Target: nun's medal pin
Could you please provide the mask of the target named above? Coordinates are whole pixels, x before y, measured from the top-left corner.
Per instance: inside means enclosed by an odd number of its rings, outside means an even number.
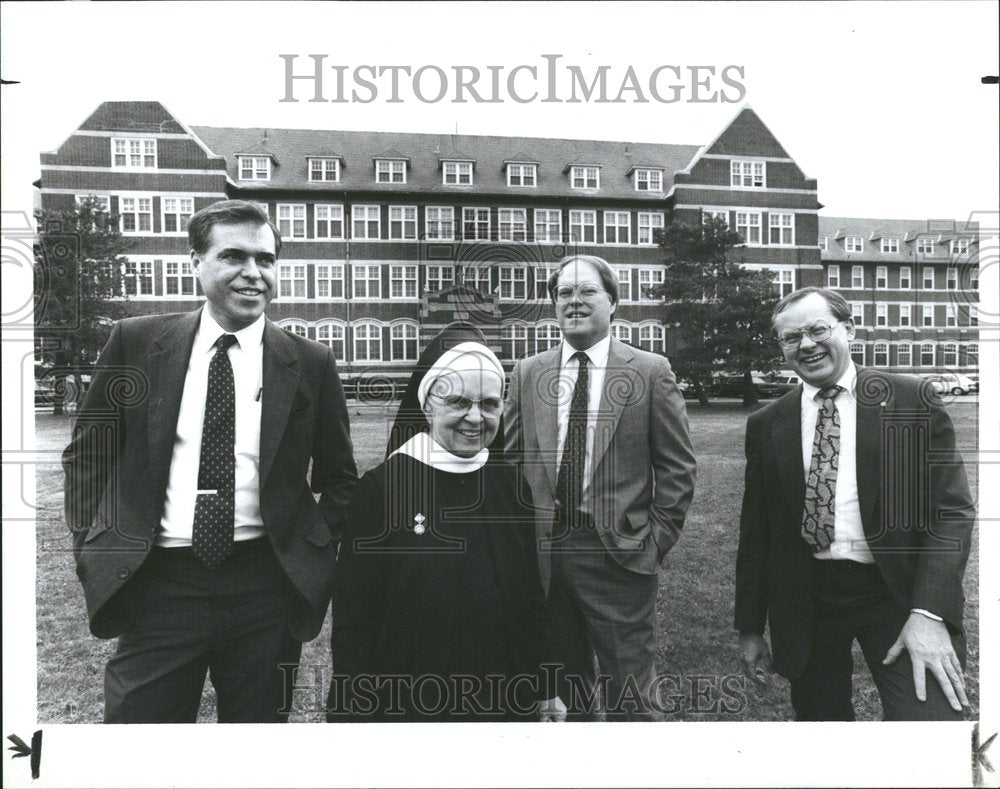
[[[426,519],[422,514],[418,513],[414,518],[414,524],[413,530],[415,534],[420,535],[424,534],[425,528],[424,523]]]

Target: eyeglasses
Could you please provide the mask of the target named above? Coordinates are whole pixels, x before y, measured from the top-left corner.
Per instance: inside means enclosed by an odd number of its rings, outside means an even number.
[[[817,343],[825,341],[831,337],[834,326],[824,322],[817,322],[806,327],[787,331],[776,336],[781,347],[786,350],[793,350],[799,347],[801,341],[804,336],[808,336],[812,341]]]
[[[433,394],[429,395],[441,403],[447,409],[457,414],[464,414],[469,412],[474,404],[482,414],[490,416],[498,414],[502,411],[503,403],[500,398],[486,398],[478,401],[460,396],[444,396]]]
[[[593,285],[584,285],[575,287],[567,286],[561,286],[554,291],[558,302],[567,302],[572,300],[576,294],[583,301],[591,301],[597,298],[601,294],[606,292],[603,289]]]

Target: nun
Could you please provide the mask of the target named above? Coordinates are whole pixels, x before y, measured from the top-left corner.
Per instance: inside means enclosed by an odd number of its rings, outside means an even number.
[[[390,437],[386,460],[363,476],[353,495],[338,558],[334,589],[332,635],[333,675],[327,705],[328,721],[557,721],[565,719],[565,707],[555,694],[550,623],[539,578],[530,495],[517,470],[489,448],[502,446],[503,367],[472,324],[452,324],[433,340],[421,356],[402,400]]]

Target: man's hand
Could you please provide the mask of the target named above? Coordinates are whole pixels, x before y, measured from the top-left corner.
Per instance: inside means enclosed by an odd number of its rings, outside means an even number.
[[[768,684],[768,674],[773,672],[771,657],[767,643],[761,634],[745,632],[741,632],[739,636],[739,644],[740,658],[744,674],[762,688]]]
[[[882,665],[888,665],[894,662],[905,648],[911,659],[916,696],[921,701],[926,701],[926,670],[931,671],[953,709],[958,712],[969,705],[965,690],[962,668],[954,649],[946,625],[917,613],[911,613],[894,644],[887,653]]]
[[[538,703],[538,717],[541,722],[564,722],[567,717],[567,709],[559,696]]]

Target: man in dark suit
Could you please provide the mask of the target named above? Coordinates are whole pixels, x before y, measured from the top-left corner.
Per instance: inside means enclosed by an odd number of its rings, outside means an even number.
[[[189,223],[192,263],[206,297],[206,306],[192,313],[131,318],[116,324],[101,357],[64,456],[66,513],[94,636],[120,639],[105,672],[105,722],[195,722],[207,671],[216,690],[219,722],[280,722],[288,719],[293,675],[303,643],[318,635],[330,598],[342,514],[356,479],[344,394],[330,349],[281,330],[263,316],[275,293],[280,234],[257,205],[241,201],[221,201],[198,212]]]
[[[849,306],[837,292],[807,287],[785,297],[775,308],[772,324],[786,360],[805,383],[749,417],[746,438],[747,465],[736,573],[736,622],[744,671],[759,682],[771,668],[791,680],[792,703],[798,720],[855,720],[851,699],[852,645],[857,638],[877,686],[886,720],[960,720],[967,701],[962,673],[965,656],[962,583],[975,515],[962,459],[956,448],[952,421],[927,383],[917,378],[855,368],[848,348],[855,331]],[[774,661],[762,633],[768,624]]]
[[[658,719],[664,710],[656,695],[656,599],[659,564],[678,539],[692,497],[696,464],[688,432],[686,409],[667,358],[626,345],[610,336],[610,324],[619,300],[617,278],[607,262],[596,256],[580,255],[563,259],[547,285],[565,341],[557,347],[518,362],[511,374],[505,418],[507,451],[519,462],[534,501],[543,585],[547,588],[556,646],[562,667],[558,693],[569,709],[569,720],[593,719],[593,692],[598,683],[603,690],[606,719]],[[594,668],[595,652],[602,675],[599,681]]]

